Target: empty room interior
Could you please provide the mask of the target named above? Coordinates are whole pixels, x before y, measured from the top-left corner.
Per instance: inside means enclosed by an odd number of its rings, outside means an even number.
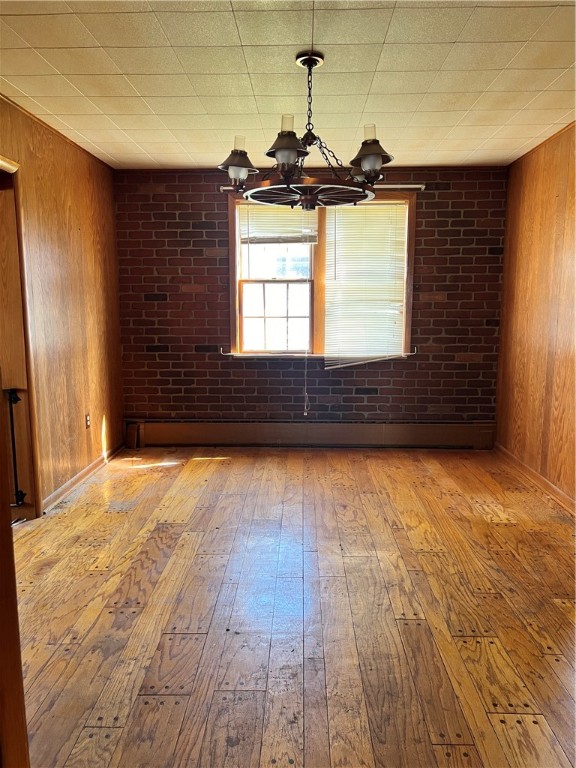
[[[0,767],[22,768],[575,768],[575,670],[574,508],[575,488],[574,0],[0,0],[0,557]]]

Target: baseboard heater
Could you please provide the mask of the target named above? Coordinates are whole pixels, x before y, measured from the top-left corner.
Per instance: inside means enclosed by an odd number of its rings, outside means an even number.
[[[492,449],[495,438],[495,422],[449,423],[328,423],[322,422],[300,423],[272,422],[199,422],[131,420],[126,419],[126,446],[133,448],[149,446],[188,445],[290,446],[444,448]]]

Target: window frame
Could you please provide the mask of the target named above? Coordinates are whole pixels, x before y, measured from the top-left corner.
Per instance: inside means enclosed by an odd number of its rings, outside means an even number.
[[[311,330],[311,352],[271,351],[242,351],[240,322],[241,312],[240,282],[246,282],[238,279],[238,261],[240,250],[240,239],[237,224],[237,207],[249,203],[230,194],[228,198],[229,243],[230,306],[231,354],[240,357],[324,357],[325,273],[326,209],[322,207],[317,209],[318,221],[318,234],[317,243],[312,244],[311,294],[310,320]],[[397,190],[377,190],[374,201],[387,200],[404,202],[408,204],[407,219],[406,265],[404,343],[404,351],[398,358],[404,357],[411,351],[411,336],[413,291],[417,193],[413,191]]]

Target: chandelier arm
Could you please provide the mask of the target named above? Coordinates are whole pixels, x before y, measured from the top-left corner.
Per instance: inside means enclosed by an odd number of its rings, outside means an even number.
[[[342,179],[336,168],[331,161],[330,157],[335,161],[339,168],[344,171],[346,170],[342,162],[320,137],[317,136],[316,146],[317,146],[325,162],[332,172],[337,178]]]

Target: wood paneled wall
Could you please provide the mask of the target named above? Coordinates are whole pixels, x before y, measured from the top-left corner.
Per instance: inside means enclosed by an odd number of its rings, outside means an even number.
[[[116,448],[121,442],[122,405],[121,401],[118,290],[111,169],[14,105],[0,97],[0,155],[20,164],[16,176],[16,203],[19,222],[29,356],[28,360],[34,431],[39,467],[39,498],[46,500],[65,484],[102,456],[104,450]],[[84,416],[91,415],[91,428],[86,430]]]
[[[574,500],[574,395],[575,391],[574,368],[575,331],[574,320],[575,245],[574,236],[574,123],[514,163],[510,169],[502,315],[501,347],[498,388],[498,443],[527,468],[535,472],[570,498]]]

